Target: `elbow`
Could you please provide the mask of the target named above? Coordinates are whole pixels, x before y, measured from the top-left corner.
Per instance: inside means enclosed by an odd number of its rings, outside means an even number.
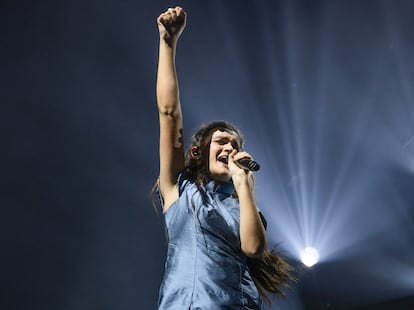
[[[174,109],[173,109],[170,107],[166,105],[159,105],[158,108],[160,115],[168,117],[170,117],[174,115]]]
[[[175,119],[180,115],[180,111],[178,107],[173,105],[159,105],[158,108],[160,115],[162,115],[164,117]]]
[[[261,257],[265,249],[265,245],[264,242],[262,242],[260,243],[255,244],[248,246],[242,246],[242,251],[245,255],[246,256],[252,258],[257,258]]]

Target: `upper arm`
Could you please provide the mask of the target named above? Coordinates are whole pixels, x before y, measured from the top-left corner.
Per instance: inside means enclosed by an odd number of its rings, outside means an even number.
[[[164,203],[163,207],[165,211],[179,196],[178,188],[178,175],[184,168],[184,153],[183,130],[183,125],[181,111],[177,111],[176,113],[165,113],[161,110],[159,111],[160,131],[160,142],[159,146],[160,156],[160,169],[159,184],[160,190]]]

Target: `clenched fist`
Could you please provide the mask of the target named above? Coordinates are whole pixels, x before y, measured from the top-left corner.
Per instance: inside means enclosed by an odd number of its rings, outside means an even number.
[[[159,30],[160,34],[160,38],[166,41],[170,45],[175,44],[182,32],[185,27],[186,23],[186,14],[181,7],[176,7],[174,8],[170,8],[159,16],[157,20]]]

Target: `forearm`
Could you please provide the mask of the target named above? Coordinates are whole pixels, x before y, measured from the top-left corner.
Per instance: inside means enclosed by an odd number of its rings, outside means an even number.
[[[164,38],[160,38],[158,71],[157,75],[156,92],[158,109],[161,115],[166,116],[174,117],[180,112],[179,93],[175,62],[175,58],[176,44],[168,44]]]
[[[240,206],[240,238],[242,251],[248,256],[253,257],[260,256],[266,246],[266,233],[255,203],[253,195],[247,180],[238,184],[237,189],[236,188],[238,194]]]

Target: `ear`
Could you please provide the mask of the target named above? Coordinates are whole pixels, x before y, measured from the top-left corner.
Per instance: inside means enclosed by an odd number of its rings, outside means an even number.
[[[201,156],[199,147],[196,146],[192,146],[190,152],[192,158],[198,160]]]

